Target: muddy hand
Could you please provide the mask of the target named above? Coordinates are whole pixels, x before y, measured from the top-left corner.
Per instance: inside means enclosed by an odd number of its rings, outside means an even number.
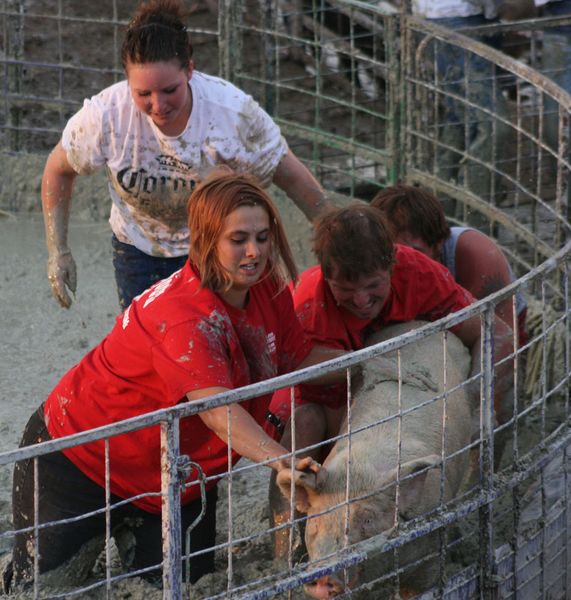
[[[306,457],[296,460],[295,465],[295,470],[300,471],[310,471],[314,473],[318,473],[321,468],[321,464],[316,461],[310,457]]]
[[[51,253],[48,260],[47,272],[53,295],[62,307],[68,308],[72,305],[72,300],[68,292],[68,290],[75,294],[77,281],[76,269],[76,265],[70,250],[65,250]]]

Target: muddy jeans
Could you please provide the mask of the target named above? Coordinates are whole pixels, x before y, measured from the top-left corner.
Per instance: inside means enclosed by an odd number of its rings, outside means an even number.
[[[500,119],[495,119],[488,114],[507,116],[507,105],[502,93],[494,65],[483,58],[465,51],[455,45],[442,42],[438,46],[436,60],[440,84],[444,93],[442,125],[439,137],[445,149],[438,157],[438,171],[442,179],[460,183],[481,198],[488,199],[497,192],[497,182],[492,184],[490,171],[486,164],[493,164],[497,169],[502,147],[506,146],[509,130]],[[453,30],[484,25],[490,22],[481,15],[474,16],[434,19],[435,23]],[[497,48],[501,42],[497,35],[481,39],[488,45]]]
[[[151,256],[139,250],[135,246],[121,242],[113,234],[112,238],[113,262],[120,307],[123,310],[129,306],[134,297],[140,294],[156,282],[169,276],[182,267],[187,260],[187,256],[166,258]]]
[[[105,504],[105,490],[86,476],[61,451],[38,457],[39,524],[71,518],[103,508]],[[105,533],[105,513],[70,522],[39,529],[39,570],[43,572],[56,568],[78,552],[85,543]],[[132,569],[139,569],[162,563],[161,515],[149,513],[131,504],[113,508],[121,499],[111,494],[111,531],[127,523],[132,526],[136,544]],[[13,521],[15,530],[32,526],[34,522],[34,477],[33,458],[17,462],[14,470],[13,487]],[[191,533],[191,553],[215,546],[217,488],[207,492],[206,513]],[[13,582],[17,583],[30,579],[33,574],[33,531],[16,535],[13,556]],[[30,417],[24,432],[21,447],[51,440],[45,424],[43,406]],[[191,582],[195,582],[204,574],[214,571],[214,551],[191,558],[190,573]],[[200,513],[201,503],[200,499],[182,507],[182,551],[184,555],[185,531]],[[148,579],[157,580],[161,577],[160,566],[148,574]]]

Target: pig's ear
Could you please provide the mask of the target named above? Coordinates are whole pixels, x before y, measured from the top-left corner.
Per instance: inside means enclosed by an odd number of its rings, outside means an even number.
[[[426,481],[433,468],[440,466],[441,462],[441,457],[435,454],[423,457],[415,459],[401,465],[400,476],[401,480],[408,476],[412,476],[404,482],[401,489],[399,513],[403,519],[408,520],[423,512],[418,498],[424,498]],[[394,476],[396,480],[396,469]]]
[[[318,478],[316,474],[312,472],[305,472],[294,470],[293,474],[295,489],[295,505],[297,510],[302,513],[307,513],[314,502],[318,495]],[[289,499],[291,491],[292,471],[289,469],[283,469],[278,473],[276,481],[278,486],[284,497]]]

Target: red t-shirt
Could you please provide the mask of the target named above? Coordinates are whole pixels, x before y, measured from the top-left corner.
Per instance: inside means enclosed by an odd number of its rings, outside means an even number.
[[[200,279],[188,261],[181,270],[150,288],[136,299],[117,321],[109,335],[65,375],[46,401],[45,416],[51,438],[57,438],[172,406],[184,401],[186,392],[217,386],[235,388],[291,371],[299,365],[310,351],[311,345],[296,318],[289,289],[278,291],[275,283],[266,277],[250,289],[248,305],[243,311],[230,306],[210,290],[200,288]],[[148,428],[109,439],[110,456],[111,493],[126,499],[145,492],[160,492],[161,484],[159,426]],[[200,465],[208,477],[228,469],[227,445],[204,425],[199,415],[182,419],[180,427],[180,450]],[[96,442],[66,450],[65,455],[98,485],[104,485],[104,442]],[[258,423],[263,424],[270,397],[265,396],[240,403]],[[139,499],[134,503],[150,512],[161,512],[161,499],[156,496]],[[187,503],[200,496],[199,486],[191,485],[182,495],[182,504]],[[234,451],[232,463],[240,458]]]
[[[394,322],[404,322],[417,319],[434,321],[452,312],[458,311],[472,303],[474,299],[469,292],[457,284],[447,268],[414,249],[396,244],[396,260],[391,276],[391,288],[387,299],[380,313],[373,321],[360,319],[344,308],[337,304],[319,266],[315,266],[305,271],[293,293],[296,313],[304,329],[315,344],[351,351],[360,349],[367,334]],[[338,384],[330,386],[302,385],[296,388],[296,401],[300,403],[315,402],[335,408],[342,406],[346,401],[346,384]],[[291,402],[289,390],[285,389],[275,393],[269,410],[282,420],[289,418]]]

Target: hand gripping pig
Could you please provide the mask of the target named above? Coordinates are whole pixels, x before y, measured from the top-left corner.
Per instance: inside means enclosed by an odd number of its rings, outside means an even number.
[[[448,458],[471,442],[471,422],[469,406],[463,388],[442,395],[467,380],[470,366],[470,354],[457,337],[448,332],[444,351],[443,334],[439,333],[401,349],[400,382],[396,351],[372,360],[364,366],[363,377],[354,394],[350,414],[351,442],[345,436],[335,443],[318,474],[294,472],[295,507],[308,516],[304,538],[311,562],[328,557],[349,545],[381,533],[394,534],[398,524],[429,513],[458,494],[469,467],[468,449],[454,458]],[[305,586],[306,593],[315,598],[331,598],[365,582],[380,578],[395,569],[394,556],[389,552],[343,573],[327,576]],[[428,561],[412,568],[406,566],[439,550],[436,533],[403,545],[398,552],[398,567],[405,569],[400,575],[400,597],[430,586],[438,572],[437,565]],[[420,326],[422,321],[389,326],[368,340],[369,345],[395,337]],[[292,471],[285,470],[279,473],[277,481],[283,494],[290,497]],[[340,428],[340,435],[348,431],[348,418]],[[375,588],[375,598],[383,597],[382,590]],[[403,414],[399,424],[399,396]],[[427,404],[411,412],[406,411],[423,403]]]

